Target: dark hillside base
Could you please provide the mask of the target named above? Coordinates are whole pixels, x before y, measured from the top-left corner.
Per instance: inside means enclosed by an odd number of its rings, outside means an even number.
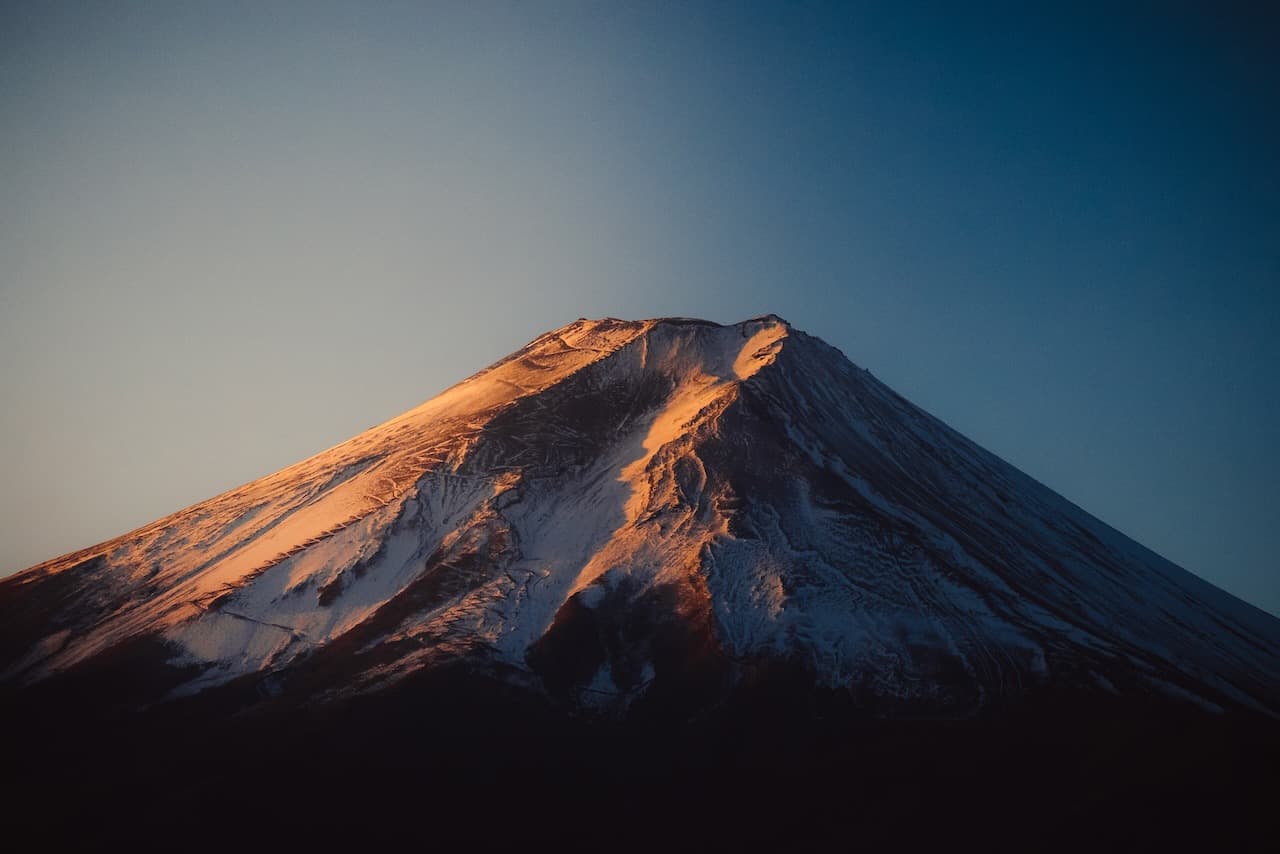
[[[457,843],[480,849],[518,849],[540,839],[564,848],[758,850],[913,848],[940,843],[959,850],[1271,850],[1280,828],[1275,809],[1280,767],[1280,725],[1248,716],[1211,717],[1166,703],[1081,702],[1048,695],[980,721],[870,721],[784,681],[760,685],[698,721],[619,724],[573,721],[538,699],[458,667],[424,676],[375,698],[304,711],[282,705],[235,717],[236,691],[222,692],[223,702],[173,704],[136,716],[97,716],[87,711],[84,685],[5,707],[5,800],[10,837],[65,843],[292,850],[297,842],[325,848],[396,839],[422,848]]]

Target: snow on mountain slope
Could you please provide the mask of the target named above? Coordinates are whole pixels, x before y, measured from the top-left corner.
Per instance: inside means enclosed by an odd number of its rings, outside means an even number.
[[[769,316],[729,327],[692,320],[578,321],[546,335],[425,404],[315,457],[99,546],[45,563],[0,584],[0,605],[36,615],[17,625],[3,677],[26,683],[92,664],[95,657],[139,637],[162,641],[173,664],[190,668],[179,695],[251,675],[273,690],[307,673],[329,673],[320,690],[331,695],[373,690],[434,664],[464,657],[575,703],[619,708],[719,661],[733,674],[766,660],[788,661],[873,706],[967,713],[1049,681],[1100,691],[1157,691],[1214,708],[1230,705],[1276,712],[1280,669],[1280,622],[1152,554],[914,407],[828,346]]]

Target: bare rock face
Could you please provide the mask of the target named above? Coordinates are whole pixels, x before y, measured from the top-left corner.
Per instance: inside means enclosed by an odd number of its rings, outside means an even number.
[[[283,694],[321,703],[382,692],[412,677],[460,665],[574,710],[620,717],[657,705],[704,709],[779,671],[871,715],[972,716],[1048,687],[1086,695],[1155,697],[1212,710],[1280,711],[1280,623],[1134,543],[903,399],[826,344],[768,315],[728,327],[689,319],[577,321],[553,332],[422,405],[321,454],[101,545],[39,565],[0,583],[0,676],[9,692],[114,668],[151,674],[129,703],[185,702],[235,686],[264,704]]]

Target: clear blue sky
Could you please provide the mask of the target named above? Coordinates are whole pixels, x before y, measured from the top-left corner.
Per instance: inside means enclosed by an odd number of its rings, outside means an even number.
[[[1280,78],[1277,22],[1243,4],[1078,4],[1031,13],[1024,5],[536,3],[29,3],[0,5],[0,573],[88,545],[295,461],[406,409],[550,328],[581,316],[695,315],[728,322],[771,311],[834,344],[911,399],[1132,537],[1253,603],[1280,614],[1280,339]]]

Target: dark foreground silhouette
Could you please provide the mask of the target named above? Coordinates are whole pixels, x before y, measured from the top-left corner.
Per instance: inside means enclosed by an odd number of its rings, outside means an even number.
[[[862,717],[855,703],[784,672],[765,675],[713,708],[650,707],[625,722],[584,718],[462,666],[431,672],[377,696],[325,706],[247,698],[233,688],[140,713],[124,711],[143,677],[135,662],[131,670],[100,670],[94,680],[56,681],[5,698],[6,803],[10,836],[55,845],[294,850],[303,845],[321,850],[386,843],[527,851],[534,844],[606,850],[910,850],[941,845],[963,850],[1088,851],[1270,850],[1276,837],[1280,726],[1244,713],[1211,715],[1180,704],[1039,694],[972,720],[881,720]]]

